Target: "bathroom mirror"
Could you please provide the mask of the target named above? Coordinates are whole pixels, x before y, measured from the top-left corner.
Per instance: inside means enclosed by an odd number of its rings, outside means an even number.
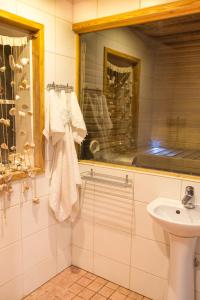
[[[43,30],[43,25],[31,21],[9,13],[0,10],[0,175],[11,174],[13,178],[17,179],[26,176],[32,176],[43,170],[44,158],[44,145],[42,136],[43,122],[43,75],[44,71],[43,60],[44,51]]]
[[[80,34],[80,72],[79,93],[81,105],[88,130],[88,135],[81,148],[80,159],[108,163],[154,169],[200,175],[200,29],[200,13],[190,14],[156,20],[156,13],[153,21],[139,22],[141,23],[110,29],[105,29],[92,32],[86,21],[86,32]],[[102,21],[94,21],[94,28],[103,27],[103,18]],[[73,26],[79,28],[80,32],[84,32],[84,22]],[[127,58],[133,58],[131,65]],[[106,18],[105,25],[110,23]]]

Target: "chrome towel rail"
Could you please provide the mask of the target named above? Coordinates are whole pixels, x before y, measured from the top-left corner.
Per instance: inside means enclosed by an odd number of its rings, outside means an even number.
[[[105,174],[93,172],[95,171],[92,168],[89,172],[85,172],[81,174],[81,176],[82,180],[89,181],[97,182],[114,186],[123,187],[127,188],[132,186],[132,180],[130,179],[129,178],[127,174],[126,174],[125,178],[123,178],[116,176]]]

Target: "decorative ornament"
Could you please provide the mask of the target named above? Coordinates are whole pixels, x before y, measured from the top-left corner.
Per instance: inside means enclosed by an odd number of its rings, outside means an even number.
[[[17,93],[15,96],[15,100],[19,100],[20,98],[20,97]]]
[[[3,175],[3,178],[4,182],[8,183],[9,182],[12,180],[13,175],[10,173]]]
[[[19,85],[19,89],[22,90],[24,90],[24,87],[21,85]]]
[[[21,136],[23,136],[27,133],[23,130],[21,130],[20,133]]]
[[[23,66],[19,64],[15,64],[15,70],[19,72],[22,72],[23,68]]]
[[[13,81],[12,80],[10,84],[12,88],[13,87],[15,86],[15,82]]]
[[[22,104],[22,109],[24,109],[24,110],[29,108],[30,107],[26,104]]]
[[[15,65],[16,67],[15,61],[13,55],[9,55],[9,64],[12,71],[16,70],[15,69]]]
[[[26,142],[28,143],[25,143],[24,148],[26,150],[28,150],[32,148],[30,143]]]
[[[6,68],[7,67],[4,66],[0,67],[0,72],[3,72],[1,73],[5,72]]]
[[[40,202],[40,201],[39,197],[34,197],[32,200],[34,204],[39,204]]]
[[[18,111],[19,116],[21,117],[25,117],[26,115],[26,113],[22,111]]]
[[[28,182],[24,181],[23,184],[23,192],[27,192],[30,188]]]
[[[32,169],[28,171],[28,173],[29,177],[34,178],[35,178],[36,174],[36,171]]]
[[[5,119],[4,124],[6,127],[10,127],[10,120],[9,119]]]
[[[12,146],[11,145],[10,150],[14,152],[15,150],[16,152],[16,146]]]
[[[8,145],[6,143],[2,143],[0,147],[5,150],[7,150],[8,149]]]
[[[16,115],[17,109],[14,107],[9,110],[9,115],[14,116]]]
[[[23,66],[27,65],[29,63],[29,59],[25,57],[23,57],[23,59],[22,57],[20,61]]]

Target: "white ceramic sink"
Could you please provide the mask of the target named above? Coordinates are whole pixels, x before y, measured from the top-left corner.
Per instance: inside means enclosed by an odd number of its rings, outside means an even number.
[[[163,229],[169,232],[170,240],[170,266],[168,282],[167,300],[195,300],[194,291],[194,256],[197,238],[200,234],[200,206],[196,206],[192,209],[185,208],[180,201],[166,198],[157,198],[147,206],[147,210],[153,219],[163,227]]]
[[[147,210],[152,217],[168,232],[175,235],[183,237],[195,237],[200,236],[200,206],[196,205],[194,209],[189,209],[184,207],[181,202],[176,200],[165,198],[157,198],[147,206]]]

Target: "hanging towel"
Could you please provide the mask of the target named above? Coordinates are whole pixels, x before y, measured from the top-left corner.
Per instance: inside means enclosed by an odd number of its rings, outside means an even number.
[[[78,201],[79,197],[79,190],[81,183],[81,179],[79,169],[77,156],[74,141],[81,143],[87,134],[86,128],[75,93],[66,94],[64,91],[57,93],[53,90],[51,90],[46,104],[46,112],[47,114],[45,124],[45,128],[43,132],[48,142],[52,144],[53,148],[53,156],[50,174],[50,194],[49,205],[54,212],[57,219],[60,222],[72,216],[75,205]]]

